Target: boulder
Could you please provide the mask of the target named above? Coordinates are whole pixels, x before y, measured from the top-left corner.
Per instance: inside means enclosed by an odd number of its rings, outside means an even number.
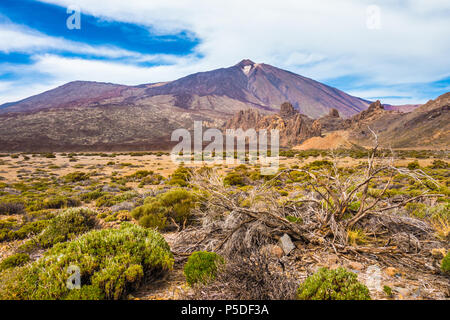
[[[280,238],[280,246],[286,255],[289,255],[295,248],[295,246],[291,239],[289,235],[285,234]]]

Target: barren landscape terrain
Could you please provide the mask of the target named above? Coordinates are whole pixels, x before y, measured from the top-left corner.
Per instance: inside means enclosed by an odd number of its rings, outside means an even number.
[[[433,151],[395,151],[395,158],[386,150],[373,159],[373,170],[382,169],[371,178],[367,190],[362,188],[348,201],[340,191],[351,178],[350,191],[367,177],[369,151],[339,149],[332,153],[326,150],[282,151],[278,175],[267,177],[259,175],[259,166],[246,164],[203,166],[174,164],[165,152],[103,153],[5,154],[0,157],[0,258],[1,272],[0,297],[4,299],[99,299],[292,299],[301,294],[299,287],[310,276],[321,270],[346,270],[355,274],[372,299],[448,299],[450,287],[443,260],[448,259],[449,245],[449,172],[448,153]],[[42,261],[52,261],[53,254],[65,255],[64,251],[81,241],[94,241],[95,232],[127,229],[128,223],[144,230],[156,230],[162,234],[168,250],[161,266],[141,268],[144,274],[115,279],[115,265],[95,268],[82,276],[82,285],[93,289],[76,295],[65,287],[64,275],[50,262],[43,267]],[[187,259],[193,252],[216,252],[226,263],[209,281],[194,282],[186,268]],[[49,282],[50,289],[42,292],[32,288],[31,273],[43,280],[41,270],[52,272],[61,280]],[[82,255],[78,258],[68,255],[66,263],[85,265]],[[95,282],[96,273],[113,272],[104,282]],[[330,176],[336,179],[334,187],[326,181]],[[362,202],[366,208],[375,210],[360,211]],[[330,213],[333,224],[324,219]]]

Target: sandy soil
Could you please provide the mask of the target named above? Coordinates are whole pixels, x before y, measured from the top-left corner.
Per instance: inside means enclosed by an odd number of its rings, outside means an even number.
[[[349,132],[345,131],[335,131],[330,133],[326,133],[324,137],[314,137],[307,140],[300,145],[293,148],[295,150],[301,150],[316,149],[323,150],[341,148],[351,148],[352,144],[349,141]]]
[[[77,162],[70,162],[68,157],[57,154],[56,158],[50,159],[36,157],[32,157],[28,160],[24,161],[22,156],[16,159],[9,157],[0,158],[0,181],[10,183],[19,181],[21,175],[28,175],[36,173],[40,176],[56,176],[60,177],[75,171],[84,172],[91,172],[96,171],[101,174],[109,176],[115,171],[120,175],[128,175],[140,170],[150,170],[167,177],[173,173],[180,164],[173,162],[170,156],[163,155],[163,156],[150,155],[142,156],[121,155],[113,158],[109,157],[91,156],[76,156]],[[330,159],[329,157],[322,157],[303,159],[280,157],[280,167],[290,167],[294,165],[302,166],[317,160]],[[345,167],[357,165],[365,159],[339,158],[339,165]],[[215,165],[218,169],[219,173],[229,172],[239,164],[223,164]],[[396,165],[405,166],[416,159],[409,158],[396,161]],[[421,166],[427,166],[431,164],[434,159],[419,159],[418,161]],[[204,165],[191,163],[186,165],[186,167],[193,168],[198,168]],[[107,164],[113,162],[115,164]]]

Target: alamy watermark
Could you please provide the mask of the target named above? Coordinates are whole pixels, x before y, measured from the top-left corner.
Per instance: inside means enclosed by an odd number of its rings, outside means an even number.
[[[366,25],[369,30],[380,30],[382,26],[381,21],[381,9],[379,6],[375,5],[371,5],[367,7],[366,12],[367,17],[366,18]]]
[[[261,165],[261,175],[272,175],[278,172],[279,166],[279,130],[271,130],[269,135],[268,131],[264,129],[257,132],[255,129],[249,129],[245,131],[241,129],[227,129],[225,133],[218,129],[208,129],[204,132],[202,121],[194,121],[193,139],[190,131],[186,129],[178,129],[173,132],[171,138],[171,142],[179,142],[172,150],[171,155],[172,161],[179,164],[183,163],[186,164],[240,164],[244,163]],[[205,143],[209,143],[208,145],[204,146]]]
[[[366,273],[367,279],[366,284],[369,290],[380,291],[382,290],[381,283],[382,279],[381,270],[378,266],[374,265],[367,267]]]
[[[66,25],[69,30],[80,30],[81,28],[81,11],[80,7],[73,5],[72,5],[67,8],[67,12],[70,16],[68,17],[66,21]]]
[[[69,290],[77,289],[81,289],[81,272],[79,267],[74,265],[68,266],[67,273],[71,275],[70,276],[67,280],[66,285]]]

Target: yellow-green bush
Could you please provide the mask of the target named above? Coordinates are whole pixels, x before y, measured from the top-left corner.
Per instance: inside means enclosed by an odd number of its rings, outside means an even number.
[[[179,166],[171,176],[169,181],[168,184],[171,185],[177,185],[181,187],[185,187],[188,186],[188,182],[190,179],[192,175],[192,173],[190,169],[186,168],[183,166]]]
[[[158,228],[160,231],[167,227],[168,222],[173,219],[177,223],[185,225],[191,218],[191,213],[196,204],[196,198],[193,193],[184,189],[174,189],[154,197],[146,198],[144,205],[134,209],[131,214],[134,219],[138,220],[140,225],[149,228]]]
[[[78,208],[74,209],[69,209],[49,221],[48,225],[37,238],[40,245],[45,248],[50,247],[57,243],[73,239],[77,236],[90,230],[95,226],[96,222],[95,217],[96,213],[88,209],[82,208]]]
[[[322,268],[314,274],[306,279],[304,283],[300,285],[297,291],[297,298],[300,300],[371,300],[368,288],[357,280],[357,275],[343,268],[339,268],[335,270],[331,270],[327,268]]]
[[[20,214],[24,212],[25,210],[25,206],[23,202],[21,201],[16,201],[11,200],[7,201],[1,201],[0,204],[0,215],[7,215]]]
[[[30,258],[28,254],[23,253],[19,253],[14,255],[13,255],[3,260],[0,264],[0,272],[7,269],[12,268],[19,266],[21,266],[29,262]]]
[[[90,175],[89,173],[85,173],[76,171],[68,174],[63,178],[67,181],[65,182],[78,182],[82,181],[87,180],[89,179]]]
[[[187,283],[191,286],[197,283],[206,284],[209,282],[214,280],[221,265],[225,262],[222,256],[212,252],[207,252],[199,251],[191,254],[187,262],[184,267],[184,272],[186,279]]]
[[[40,233],[47,225],[48,221],[44,220],[35,221],[26,223],[17,228],[15,224],[9,225],[6,224],[0,227],[0,241],[21,240],[26,238],[32,235],[36,235]]]
[[[146,229],[125,222],[120,229],[108,229],[92,231],[70,242],[57,244],[40,259],[29,265],[8,270],[0,275],[0,299],[41,300],[82,299],[122,299],[130,292],[138,288],[145,276],[151,276],[155,277],[172,269],[174,261],[168,244],[160,234],[153,230]],[[70,279],[69,267],[80,268],[81,289],[69,289],[67,284]]]
[[[449,274],[450,274],[450,250],[444,258],[441,265],[441,270],[446,273]]]
[[[407,166],[407,168],[410,170],[415,170],[420,168],[419,162],[416,160],[412,162],[410,162]]]
[[[59,209],[63,208],[76,207],[80,205],[81,204],[80,200],[77,199],[64,196],[58,196],[60,195],[45,199],[43,202],[43,208],[48,209]]]
[[[244,177],[242,174],[234,172],[231,172],[227,174],[224,179],[224,184],[227,186],[244,186],[246,185]]]

